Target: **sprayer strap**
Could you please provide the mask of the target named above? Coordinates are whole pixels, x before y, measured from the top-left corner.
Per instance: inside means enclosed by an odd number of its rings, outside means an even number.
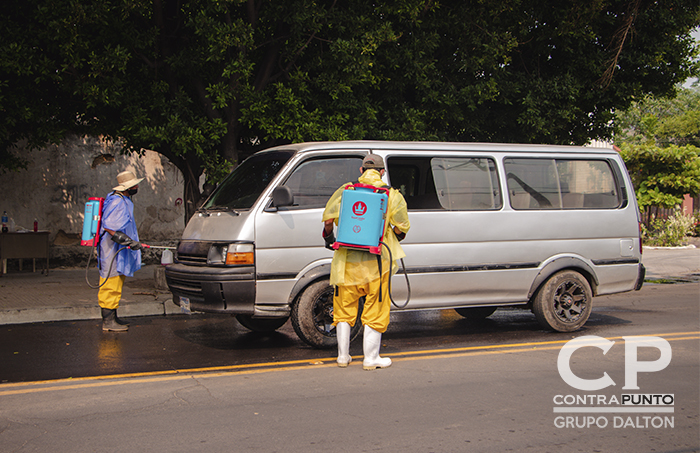
[[[97,248],[97,252],[96,257],[97,257],[98,269],[102,270],[101,269],[101,250],[100,243],[103,237],[107,232],[104,228],[103,224],[104,220],[103,216],[104,212],[104,203],[101,203],[100,206],[100,212],[99,212],[101,232],[99,231],[97,232],[95,244],[95,248]],[[119,196],[124,201],[124,196],[116,191],[112,191],[112,192],[106,196],[115,195]]]
[[[381,253],[376,255],[378,264],[379,276],[380,285],[379,290],[379,302],[382,302],[382,260]]]

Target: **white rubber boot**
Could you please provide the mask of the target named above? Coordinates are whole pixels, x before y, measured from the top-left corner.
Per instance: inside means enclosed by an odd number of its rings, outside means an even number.
[[[347,367],[352,360],[352,358],[349,353],[351,326],[346,322],[339,322],[336,326],[336,334],[338,346],[338,355],[337,362],[339,367]]]
[[[381,340],[382,334],[367,325],[364,326],[363,349],[364,354],[363,367],[364,370],[373,370],[377,368],[386,368],[391,366],[392,362],[390,358],[381,358],[379,355],[379,351],[381,344]]]

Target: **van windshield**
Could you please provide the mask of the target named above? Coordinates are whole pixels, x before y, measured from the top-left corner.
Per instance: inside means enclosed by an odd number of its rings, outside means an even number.
[[[216,209],[250,209],[263,191],[294,153],[294,151],[275,151],[255,154],[244,161],[229,174],[215,190],[202,208],[207,210]]]

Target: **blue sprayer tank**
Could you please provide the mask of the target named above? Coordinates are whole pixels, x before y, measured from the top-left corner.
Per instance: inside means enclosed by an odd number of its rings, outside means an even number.
[[[381,242],[384,233],[388,200],[388,187],[376,187],[359,183],[347,186],[341,196],[341,203],[339,216],[337,241],[333,244],[333,248],[346,247],[356,249],[365,250],[377,255],[381,254]]]
[[[85,206],[84,221],[81,241],[81,245],[86,246],[92,246],[96,245],[96,237],[100,226],[102,206],[105,198],[91,197]]]

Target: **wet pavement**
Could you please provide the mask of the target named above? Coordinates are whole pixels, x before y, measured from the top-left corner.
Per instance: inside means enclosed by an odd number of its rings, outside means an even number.
[[[146,373],[184,373],[199,370],[216,371],[260,363],[277,364],[298,361],[307,365],[333,363],[336,351],[313,349],[298,339],[289,321],[275,332],[263,333],[251,332],[230,315],[195,314],[172,316],[150,316],[129,318],[130,326],[128,333],[102,332],[100,320],[61,321],[0,326],[0,383]],[[487,319],[473,322],[459,315],[453,310],[430,310],[392,313],[389,329],[383,337],[382,353],[386,355],[403,355],[412,351],[445,350],[483,345],[522,344],[544,341],[569,340],[573,334],[544,331],[529,310],[516,308],[501,308]],[[700,285],[696,283],[671,285],[649,284],[640,291],[599,297],[594,300],[593,311],[585,327],[575,335],[618,336],[628,328],[655,333],[676,331],[684,323],[692,323],[693,312],[697,312]],[[350,353],[360,361],[362,354],[362,339],[358,339],[351,344]]]

